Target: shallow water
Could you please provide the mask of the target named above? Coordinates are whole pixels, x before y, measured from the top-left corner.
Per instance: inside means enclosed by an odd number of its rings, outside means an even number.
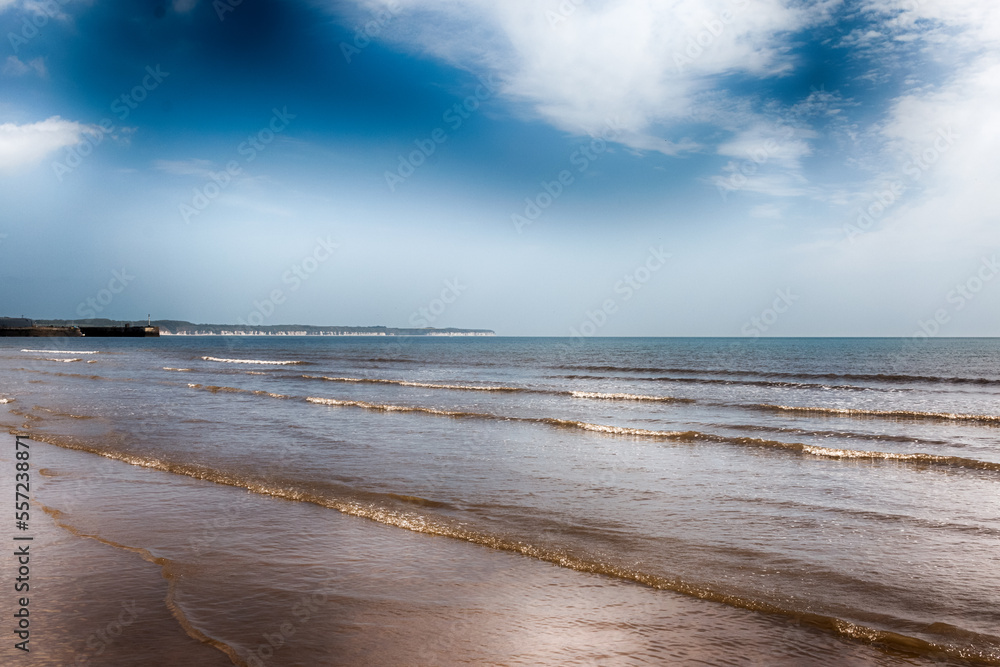
[[[37,493],[67,530],[143,550],[183,572],[173,622],[214,641],[223,663],[304,664],[654,664],[703,661],[710,664],[925,664],[941,661],[1000,662],[1000,400],[1000,340],[851,340],[194,338],[51,343],[0,341],[0,423],[38,439],[135,464],[46,448],[59,465]],[[316,589],[324,592],[323,610],[269,657],[255,653],[260,634]]]

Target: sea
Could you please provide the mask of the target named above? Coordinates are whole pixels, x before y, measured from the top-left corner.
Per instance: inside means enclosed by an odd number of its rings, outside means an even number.
[[[31,654],[14,649],[13,591],[4,584],[1,663],[45,665],[1000,665],[1000,339],[838,339],[167,336],[156,339],[0,339],[0,477],[9,501],[14,496],[15,433],[30,445],[32,547]],[[11,518],[1,532],[8,543],[18,533]],[[5,582],[16,567],[3,560]]]

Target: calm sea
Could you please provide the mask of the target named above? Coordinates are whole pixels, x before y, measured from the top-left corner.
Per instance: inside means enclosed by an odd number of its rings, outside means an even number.
[[[0,339],[0,423],[37,440],[36,465],[47,469],[33,490],[71,545],[51,551],[62,572],[83,573],[96,564],[72,557],[74,540],[160,568],[170,587],[166,599],[153,595],[145,607],[164,607],[161,632],[174,628],[200,652],[191,664],[304,665],[339,664],[1000,664],[1000,339],[603,339],[243,337],[165,337],[158,339]],[[89,627],[54,590],[47,604],[52,632],[72,654],[87,656]],[[123,657],[142,650],[124,632],[115,645]],[[113,596],[128,598],[130,582],[108,576]]]

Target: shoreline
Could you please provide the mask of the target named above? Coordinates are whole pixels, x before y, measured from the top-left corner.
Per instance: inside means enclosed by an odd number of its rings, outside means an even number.
[[[0,648],[0,656],[5,664],[41,664],[83,666],[136,664],[136,647],[141,646],[143,655],[175,664],[224,665],[234,664],[222,653],[186,633],[168,607],[169,584],[161,566],[130,549],[77,533],[60,522],[65,518],[59,510],[45,504],[44,497],[63,507],[68,499],[50,489],[52,480],[75,474],[57,463],[58,470],[40,465],[32,471],[33,491],[31,495],[31,554],[30,590],[24,593],[30,602],[30,635],[27,653],[16,649],[6,640]],[[13,466],[12,447],[4,436],[0,464],[3,468],[0,481],[10,488]],[[55,446],[31,440],[32,454]],[[5,554],[3,569],[9,573],[13,561],[12,552]],[[11,595],[2,599],[2,606],[8,606]]]
[[[146,607],[152,604],[148,591],[153,579],[161,582],[154,597],[161,612],[153,630],[157,637],[176,637],[178,633],[208,650],[218,657],[195,664],[280,665],[288,658],[312,664],[356,664],[322,652],[327,632],[340,633],[345,644],[337,650],[358,656],[369,654],[376,643],[391,656],[376,664],[446,664],[495,662],[510,659],[512,647],[499,648],[518,634],[519,616],[508,611],[477,643],[467,637],[474,627],[467,619],[481,614],[465,608],[463,595],[437,593],[438,608],[422,610],[424,621],[411,624],[411,613],[387,610],[394,624],[386,637],[356,636],[338,623],[339,613],[331,614],[311,630],[305,625],[293,628],[305,645],[297,649],[283,640],[281,659],[268,660],[267,642],[254,645],[254,637],[274,636],[272,613],[260,608],[221,622],[196,610],[223,601],[202,599],[206,572],[217,571],[233,578],[228,562],[247,556],[239,549],[226,553],[229,541],[242,545],[261,516],[283,517],[291,532],[284,538],[274,533],[265,539],[282,543],[290,561],[301,561],[303,578],[312,582],[286,604],[286,615],[304,600],[308,590],[326,590],[335,597],[355,588],[360,591],[396,586],[381,573],[387,568],[356,563],[357,553],[372,549],[372,541],[386,554],[398,569],[400,555],[422,565],[407,580],[418,587],[461,586],[468,567],[477,568],[486,557],[503,599],[519,599],[524,582],[544,581],[548,588],[554,575],[560,583],[569,608],[577,591],[598,587],[611,605],[651,607],[672,619],[664,626],[684,629],[667,641],[710,661],[712,652],[701,633],[717,634],[720,642],[734,623],[760,625],[756,632],[775,633],[774,654],[757,656],[774,664],[795,664],[779,657],[798,642],[808,641],[812,650],[825,643],[842,660],[854,654],[857,664],[875,664],[885,653],[876,646],[852,641],[820,629],[797,625],[782,617],[733,607],[594,573],[582,572],[476,544],[408,531],[337,512],[311,503],[297,502],[143,466],[90,452],[31,439],[36,458],[47,460],[45,480],[38,486],[48,508],[50,529],[97,546],[86,550],[100,563],[131,562],[113,571],[133,574],[104,583],[115,590],[113,599],[133,599],[143,590]],[[319,533],[350,534],[348,554],[336,538],[322,553],[322,561],[294,546],[296,526],[315,525],[326,525]],[[171,509],[140,501],[153,486],[177,487],[183,507]],[[187,519],[195,507],[210,508],[212,518],[205,530],[193,531]],[[213,590],[213,594],[226,597],[252,591],[257,579]],[[590,631],[600,633],[602,610],[597,608],[582,613],[574,622],[596,623]],[[179,581],[167,572],[188,572],[176,595],[181,608],[169,614],[172,586]],[[544,651],[531,657],[535,664],[562,664],[554,655]],[[94,501],[113,497],[128,507],[100,508]],[[60,560],[80,551],[71,545],[63,552],[52,550]],[[71,627],[58,645],[73,644]],[[326,577],[308,573],[322,562]],[[224,607],[238,609],[246,605],[233,598]],[[127,541],[117,532],[137,531]],[[95,566],[90,560],[79,564],[89,571]],[[126,515],[135,526],[122,528]],[[458,653],[466,656],[460,661],[450,661]],[[121,650],[130,651],[123,635]],[[183,608],[193,603],[194,613]],[[447,636],[440,637],[444,622]],[[600,646],[609,639],[594,640]]]

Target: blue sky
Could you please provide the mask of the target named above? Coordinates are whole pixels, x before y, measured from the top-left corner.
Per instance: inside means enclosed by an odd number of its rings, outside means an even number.
[[[84,0],[0,0],[0,316],[185,319],[192,321],[492,328],[505,335],[874,335],[999,335],[1000,169],[1000,7],[985,1],[599,0],[306,0],[107,3]]]

